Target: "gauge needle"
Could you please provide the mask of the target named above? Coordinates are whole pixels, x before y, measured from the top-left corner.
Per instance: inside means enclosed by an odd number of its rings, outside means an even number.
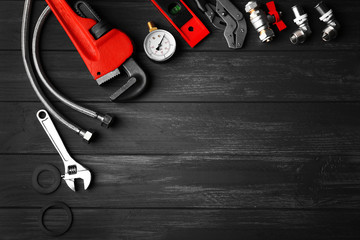
[[[163,36],[163,37],[158,46],[156,49],[158,51],[159,51],[161,46],[162,46],[162,43],[165,37],[165,33]]]

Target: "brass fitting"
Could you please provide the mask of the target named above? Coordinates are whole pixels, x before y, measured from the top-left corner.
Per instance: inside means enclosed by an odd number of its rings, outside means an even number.
[[[148,22],[149,32],[150,32],[154,31],[158,29],[152,21],[150,21]]]

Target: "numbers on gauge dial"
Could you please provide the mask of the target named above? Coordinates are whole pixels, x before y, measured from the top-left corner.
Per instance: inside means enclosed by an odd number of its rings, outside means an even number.
[[[164,61],[168,59],[174,54],[176,47],[176,43],[174,37],[168,32],[164,30],[158,30],[149,34],[145,42],[146,49],[145,49],[149,57],[154,60],[159,61]]]

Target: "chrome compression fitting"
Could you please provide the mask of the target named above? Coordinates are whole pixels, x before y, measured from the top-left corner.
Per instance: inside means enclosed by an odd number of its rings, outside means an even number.
[[[340,27],[340,23],[336,20],[332,9],[331,9],[323,2],[321,2],[315,6],[315,9],[319,12],[320,16],[319,20],[327,24],[326,28],[324,29],[322,33],[322,37],[323,41],[327,42],[332,40],[336,38],[338,35],[339,30],[341,26]]]
[[[290,37],[290,40],[292,44],[301,44],[305,42],[308,37],[312,34],[308,21],[308,16],[300,5],[296,5],[292,7],[292,11],[293,11],[295,18],[294,20],[295,24],[299,27],[295,32],[294,31]]]

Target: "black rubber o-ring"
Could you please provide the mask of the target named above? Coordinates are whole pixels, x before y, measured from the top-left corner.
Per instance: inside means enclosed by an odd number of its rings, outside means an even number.
[[[51,236],[60,236],[66,233],[70,228],[72,224],[73,219],[73,215],[71,209],[65,203],[59,202],[53,202],[55,203],[51,203],[41,209],[40,215],[39,218],[39,223],[42,230],[47,234]],[[63,209],[66,213],[68,217],[67,223],[66,224],[62,230],[56,231],[49,230],[45,225],[44,222],[44,217],[45,213],[51,208],[59,208]]]
[[[48,194],[52,193],[57,190],[61,183],[61,175],[58,169],[54,166],[50,164],[45,164],[37,167],[34,171],[32,177],[32,184],[34,189],[38,192],[42,194]],[[39,184],[38,179],[39,175],[44,171],[48,171],[52,173],[54,177],[54,183],[50,186],[45,188]]]

